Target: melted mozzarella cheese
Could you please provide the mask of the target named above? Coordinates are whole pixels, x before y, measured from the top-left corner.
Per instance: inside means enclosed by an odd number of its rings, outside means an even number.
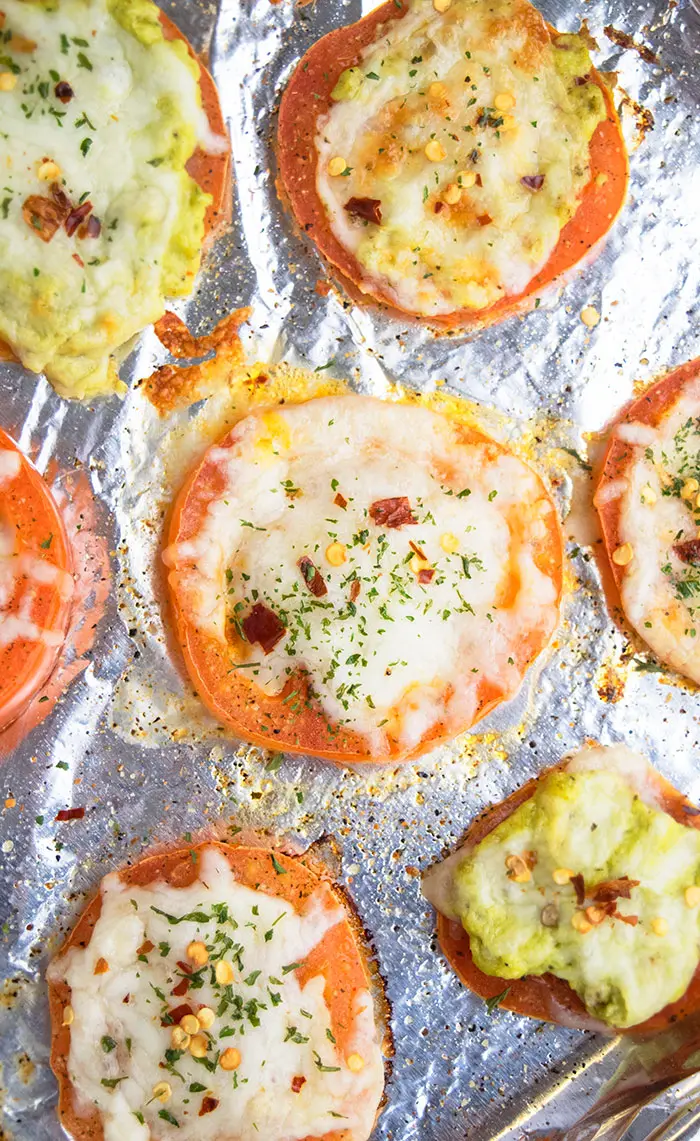
[[[700,380],[686,385],[675,405],[667,411],[656,428],[641,424],[623,424],[615,429],[616,436],[632,446],[634,455],[622,479],[614,481],[615,498],[620,500],[619,543],[630,543],[634,557],[624,568],[620,591],[623,608],[632,626],[659,657],[696,682],[700,682],[700,570],[682,561],[674,550],[676,544],[697,538],[700,525],[700,510],[697,503],[698,489],[683,497],[686,482],[700,472],[700,433],[697,420],[700,403]],[[595,498],[599,507],[607,501],[605,490]]]
[[[18,476],[21,469],[21,457],[16,451],[7,449],[0,449],[0,486],[6,483],[10,483]]]
[[[404,309],[424,315],[446,314],[459,309],[482,309],[523,290],[548,259],[590,176],[588,142],[605,109],[602,96],[594,83],[584,81],[592,63],[580,40],[575,47],[582,64],[574,71],[574,37],[562,37],[553,44],[541,15],[524,0],[456,0],[439,16],[430,0],[411,0],[406,17],[388,23],[383,35],[365,50],[358,66],[343,73],[333,95],[336,101],[326,118],[319,123],[317,189],[337,239]],[[381,223],[376,225],[348,212],[345,205],[354,197],[380,201]]]
[[[352,396],[319,399],[248,418],[237,426],[234,446],[210,450],[204,478],[221,487],[209,500],[199,532],[192,539],[165,551],[166,562],[178,571],[178,588],[190,620],[223,643],[227,630],[238,631],[255,604],[263,604],[283,618],[287,633],[269,653],[241,643],[232,664],[244,654],[247,675],[268,693],[279,694],[296,669],[309,673],[313,695],[334,723],[347,725],[366,736],[377,756],[386,751],[388,731],[409,749],[441,722],[453,733],[472,723],[484,681],[502,698],[512,697],[523,680],[516,653],[523,640],[538,632],[544,645],[558,618],[556,585],[536,565],[532,554],[555,510],[537,477],[525,464],[486,441],[464,445],[454,423],[425,409]],[[376,523],[370,514],[373,503],[405,496],[417,523],[394,528]],[[310,559],[322,577],[328,593],[314,597],[298,565],[302,557]],[[420,570],[433,570],[432,581],[421,582]],[[291,716],[296,709],[294,696],[286,699]]]
[[[183,168],[199,137],[206,144],[210,133],[200,103],[198,71],[181,44],[163,40],[155,6],[140,0],[64,0],[54,6],[9,0],[3,4],[5,39],[0,71],[15,87],[0,91],[0,184],[0,332],[30,369],[45,372],[64,395],[85,396],[113,389],[118,382],[108,354],[163,313],[165,295],[189,292],[197,268],[206,198]],[[53,183],[76,205],[87,200],[101,225],[99,236],[69,235],[62,226],[48,242],[39,237],[39,221],[28,222],[22,207],[32,196],[50,198]],[[63,103],[56,93],[57,82],[68,84],[73,96]]]
[[[159,880],[144,887],[126,886],[115,873],[102,882],[100,915],[86,948],[73,948],[52,964],[49,977],[69,984],[73,1014],[68,1070],[81,1110],[99,1109],[106,1141],[148,1141],[152,1137],[194,1141],[261,1141],[302,1141],[342,1130],[348,1141],[365,1141],[371,1133],[383,1088],[383,1065],[369,991],[357,993],[348,1057],[358,1056],[365,1065],[351,1069],[334,1043],[321,974],[300,985],[294,969],[346,915],[321,886],[301,914],[281,899],[239,884],[221,851],[209,847],[201,857],[199,878],[188,888],[175,888]],[[163,1013],[183,1003],[215,1010],[205,1064],[185,1050],[166,1057],[172,1045],[170,1027],[161,1025]],[[183,975],[178,961],[187,962],[187,946],[201,940],[210,948],[210,964],[201,973],[202,984],[183,997],[169,997]],[[234,966],[234,982],[227,987],[212,981],[212,970],[220,957]],[[224,1070],[215,1060],[231,1047],[241,1054],[236,1070]],[[154,1099],[153,1088],[165,1079],[173,1092],[164,1102]],[[217,1107],[200,1115],[207,1097],[215,1099]],[[294,1078],[305,1078],[298,1093],[291,1087]],[[101,959],[109,966],[104,973],[94,973]]]

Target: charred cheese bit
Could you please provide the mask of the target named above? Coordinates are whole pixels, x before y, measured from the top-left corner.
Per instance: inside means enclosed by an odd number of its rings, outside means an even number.
[[[617,1028],[636,1026],[684,995],[700,964],[700,888],[686,886],[700,875],[700,832],[668,815],[660,806],[658,777],[644,759],[623,746],[585,749],[571,757],[563,768],[550,769],[535,786],[533,794],[480,841],[453,854],[424,878],[424,893],[446,917],[460,921],[468,935],[474,963],[484,973],[509,980],[552,973],[576,990],[591,1015]],[[515,853],[537,852],[528,883],[503,875],[503,866]]]
[[[280,694],[297,668],[310,676],[315,701],[328,719],[363,734],[377,756],[388,751],[387,726],[391,723],[404,749],[417,745],[436,723],[453,732],[472,723],[483,679],[505,698],[518,691],[524,671],[517,663],[521,641],[535,633],[545,640],[557,621],[557,586],[539,568],[535,554],[555,511],[537,476],[512,454],[497,452],[482,436],[466,446],[454,422],[422,408],[348,395],[281,407],[277,414],[286,427],[288,446],[271,467],[256,445],[266,425],[256,416],[238,425],[233,446],[213,448],[200,473],[220,490],[186,543],[169,547],[164,556],[190,610],[190,620],[225,645],[227,628],[246,631],[249,616],[262,608],[275,637],[250,639],[240,652],[249,678],[267,693]],[[299,569],[300,560],[323,560],[324,593],[314,596]],[[294,684],[284,704],[291,717],[299,706]],[[344,488],[345,508],[335,504],[338,487]],[[518,566],[513,583],[504,568]],[[291,501],[286,493],[290,487],[300,491]]]
[[[697,503],[700,478],[700,378],[691,375],[679,389],[671,394],[653,423],[635,421],[633,408],[629,419],[614,429],[625,459],[624,471],[616,471],[614,479],[604,478],[595,494],[595,503],[603,517],[613,504],[617,519],[617,545],[611,559],[625,569],[619,585],[623,611],[633,628],[661,660],[696,682],[700,681],[700,510]],[[674,378],[672,374],[646,393],[642,407],[645,411],[651,393]]]
[[[87,947],[76,946],[52,964],[49,977],[69,983],[74,1011],[68,1061],[75,1097],[98,1110],[107,1140],[122,1137],[137,1141],[175,1136],[181,1141],[228,1136],[275,1141],[329,1135],[341,1120],[346,1141],[368,1141],[383,1089],[383,1064],[369,991],[358,989],[352,1023],[340,1032],[325,998],[324,974],[303,973],[303,964],[347,917],[321,884],[298,911],[282,897],[239,884],[222,851],[210,846],[199,853],[199,878],[182,889],[160,881],[144,886],[125,885],[117,875],[109,875],[102,883],[100,913]],[[206,943],[214,960],[226,948],[235,955],[241,976],[235,985],[212,982],[210,966],[187,977],[181,966],[193,941]],[[166,1019],[183,1004],[192,1011],[186,1017],[204,1028],[187,1045],[174,1039]],[[110,977],[95,977],[91,971],[95,956],[108,955],[113,968]],[[195,983],[184,996],[173,997],[173,989],[184,975]],[[147,939],[153,947],[144,964],[137,953]],[[206,1118],[199,1114],[206,1097]]]
[[[606,112],[603,94],[589,76],[592,65],[584,40],[568,35],[552,38],[541,16],[522,0],[452,0],[451,4],[409,0],[406,15],[383,28],[381,39],[365,48],[358,65],[342,72],[332,93],[333,105],[318,127],[317,189],[336,238],[404,309],[426,316],[481,309],[522,291],[548,260],[590,177],[589,141]],[[381,220],[370,224],[349,215],[345,207],[349,199],[369,199],[381,202]],[[329,164],[338,153],[345,157],[342,184],[330,177]],[[457,195],[455,187],[471,190],[468,196]]]

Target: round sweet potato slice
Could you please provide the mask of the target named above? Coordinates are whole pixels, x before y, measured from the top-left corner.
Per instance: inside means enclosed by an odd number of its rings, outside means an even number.
[[[614,223],[627,197],[628,161],[619,121],[607,83],[594,68],[586,78],[597,85],[603,96],[607,117],[597,125],[589,145],[590,179],[583,189],[577,210],[560,232],[559,239],[545,265],[518,292],[507,294],[485,308],[458,309],[450,313],[427,316],[400,304],[379,276],[369,274],[356,257],[335,235],[317,188],[318,155],[315,144],[321,121],[333,105],[331,94],[342,72],[359,64],[363,50],[381,38],[382,30],[405,17],[411,8],[401,0],[389,0],[352,25],[332,31],[311,47],[295,69],[281,101],[278,134],[279,187],[282,198],[288,200],[300,229],[312,239],[354,300],[361,302],[371,298],[387,307],[396,315],[408,313],[442,329],[480,328],[531,309],[542,291],[592,254]],[[537,10],[528,5],[533,34],[548,33],[553,40],[558,34],[556,29],[544,24]]]
[[[608,561],[623,611],[636,632],[662,660],[695,682],[700,682],[700,650],[696,635],[697,601],[700,597],[700,544],[697,539],[700,534],[700,435],[696,419],[700,414],[700,361],[695,359],[660,379],[624,409],[612,428],[594,498],[599,515]]]
[[[61,649],[68,624],[74,590],[71,553],[62,517],[50,491],[42,477],[9,436],[0,429],[0,731],[19,717],[51,673]]]
[[[302,989],[319,976],[323,981],[322,993],[329,1020],[327,1050],[353,1074],[367,1073],[369,1094],[359,1086],[357,1095],[372,1098],[371,1115],[379,1109],[383,1072],[378,1050],[385,1048],[381,1010],[373,1015],[373,1054],[365,1059],[352,1052],[358,1037],[358,997],[376,989],[377,973],[369,964],[366,936],[343,895],[333,887],[321,862],[309,857],[293,857],[266,847],[237,846],[208,840],[191,847],[173,850],[146,858],[118,871],[119,882],[133,889],[156,886],[185,891],[196,882],[205,853],[215,851],[227,862],[236,883],[257,896],[259,905],[251,913],[257,918],[265,898],[285,901],[299,917],[344,907],[345,916],[334,922],[302,961],[286,965]],[[102,1113],[80,1098],[70,1074],[71,1025],[75,1025],[71,989],[61,974],[61,960],[74,949],[88,949],[103,908],[104,885],[87,906],[47,974],[52,1032],[51,1064],[59,1084],[58,1114],[65,1131],[76,1141],[104,1141]],[[203,1008],[195,960],[177,965],[178,984],[164,1000],[169,1009],[161,1024],[175,1027],[186,1016],[191,1017]],[[233,989],[245,986],[233,938],[237,929],[233,913],[219,910],[222,931],[228,932],[228,943],[217,940],[210,948],[211,964],[199,970],[208,973],[222,957],[234,964]],[[202,1102],[199,1117],[217,1109],[210,1067],[203,1067],[189,1104]],[[187,1119],[174,1126],[166,1111],[158,1113],[159,1136],[180,1136],[188,1129],[188,1136],[196,1136],[196,1105]],[[366,1141],[367,1133],[333,1124],[326,1132],[307,1136],[303,1141]],[[247,1036],[224,1036],[216,1058],[227,1082],[235,1070],[220,1060],[228,1043],[245,1051]],[[147,941],[139,948],[141,964],[151,955],[156,963],[171,951]],[[221,1141],[238,1136],[236,1120],[218,1124]],[[98,958],[94,973],[114,973],[120,969]],[[292,1096],[300,1093],[307,1081],[301,1076],[292,1080]],[[109,1051],[117,1047],[109,1038],[102,1040],[102,1050]],[[289,1010],[301,1023],[311,1015]],[[217,1033],[208,1007],[210,1017],[206,1032]],[[177,898],[170,894],[170,909],[177,911]],[[227,944],[230,949],[223,957],[216,948]],[[276,991],[271,1007],[280,1006],[280,995]],[[220,990],[223,996],[233,992],[231,985]],[[260,1068],[259,1077],[262,1085],[266,1072]],[[140,973],[148,972],[148,966],[140,965]],[[261,972],[253,972],[250,986]],[[339,1071],[329,1065],[328,1074]],[[254,1008],[252,1026],[257,1025]],[[208,1053],[215,1051],[211,1040]],[[226,1017],[219,1011],[217,1021]],[[181,1053],[188,1054],[186,1042]],[[169,1080],[176,1086],[176,1075]],[[322,1071],[320,1059],[315,1064]]]
[[[264,747],[315,755],[339,764],[405,761],[467,729],[515,692],[556,626],[562,583],[561,537],[556,511],[540,478],[509,451],[473,428],[419,409],[350,395],[319,399],[248,417],[205,454],[175,499],[164,556],[177,638],[196,691],[215,716],[243,738]],[[303,507],[322,484],[317,512],[306,526],[329,528],[326,538],[306,542],[296,525],[285,550],[262,557],[269,568],[292,562],[289,590],[298,598],[298,581],[308,590],[299,606],[306,612],[317,609],[349,628],[367,612],[371,635],[366,656],[356,652],[360,642],[331,654],[359,670],[350,692],[355,698],[382,648],[382,623],[394,622],[393,630],[408,638],[433,605],[435,587],[441,588],[443,566],[455,567],[454,587],[444,605],[435,603],[440,628],[420,633],[428,640],[444,638],[455,605],[483,630],[480,637],[460,629],[450,635],[464,643],[452,670],[440,664],[427,680],[414,671],[369,727],[333,718],[317,695],[324,669],[303,666],[306,643],[290,652],[286,648],[297,618],[280,619],[274,583],[265,588],[257,571],[251,578],[241,561],[260,532],[267,532],[246,484],[231,484],[227,465],[249,459],[236,469],[245,480],[268,451],[270,424],[289,445],[290,465],[278,499],[283,511],[270,522],[269,534],[287,526],[286,502]],[[377,477],[401,491],[422,462],[432,481],[443,479],[451,505],[460,501],[461,534],[441,533],[441,516],[427,513],[437,533],[424,535],[408,496],[381,498],[367,472],[382,448],[390,466]],[[479,557],[470,557],[471,533],[480,528],[503,528],[503,561],[486,570]],[[386,609],[383,584],[355,562],[357,547],[383,558],[391,543],[393,575]],[[430,700],[440,686],[428,727],[407,744],[403,732],[422,693]],[[482,607],[475,615],[467,595],[477,574],[490,574],[496,619]],[[455,471],[462,462],[481,480],[494,477],[475,517],[465,515],[481,491],[464,488]],[[292,661],[282,660],[276,693],[256,679],[278,642]],[[446,450],[436,447],[431,459],[417,459],[413,441],[437,424]],[[208,522],[219,511],[243,528],[229,540],[223,523],[212,534]],[[380,709],[379,689],[360,698],[357,710]],[[543,593],[527,607],[532,574],[543,584]],[[400,655],[407,670],[421,652],[412,645]],[[216,609],[235,593],[233,613],[228,619]],[[350,448],[345,468],[328,430],[338,433],[337,448]],[[214,549],[216,569],[200,573],[201,566]],[[525,481],[518,501],[507,498],[518,480]],[[398,592],[412,617],[392,606]],[[392,726],[374,739],[374,724]],[[482,668],[478,644],[491,656]],[[396,672],[389,654],[385,671]],[[362,470],[366,485],[355,491]],[[375,610],[381,619],[374,637]]]
[[[638,1025],[620,1030],[607,1026],[590,1015],[579,996],[566,981],[552,974],[528,975],[518,979],[506,979],[484,973],[475,963],[471,952],[469,935],[460,923],[438,912],[437,929],[440,946],[447,960],[462,982],[479,997],[514,1013],[551,1023],[608,1033],[629,1033],[644,1035],[660,1031],[700,1010],[700,966],[696,971],[684,995]],[[532,796],[539,783],[550,773],[566,767],[563,762],[545,770],[501,802],[486,809],[468,828],[460,848],[473,848]],[[700,829],[700,810],[660,774],[649,768],[646,774],[659,807],[680,824],[695,829]]]

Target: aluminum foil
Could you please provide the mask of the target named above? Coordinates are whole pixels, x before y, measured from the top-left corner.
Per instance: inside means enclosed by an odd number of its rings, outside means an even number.
[[[461,986],[436,950],[433,915],[421,897],[419,872],[454,845],[475,813],[586,740],[626,743],[639,749],[688,796],[700,797],[697,694],[678,678],[639,669],[644,649],[610,620],[601,586],[588,471],[562,447],[594,455],[603,427],[641,382],[700,353],[700,17],[686,0],[545,1],[544,15],[561,30],[575,30],[583,16],[599,43],[598,66],[615,72],[631,145],[654,118],[632,156],[630,201],[598,260],[530,314],[474,336],[438,337],[314,288],[327,273],[276,198],[273,142],[280,95],[297,59],[320,35],[361,15],[357,0],[328,0],[301,7],[289,0],[223,0],[220,8],[179,0],[167,9],[199,50],[208,50],[232,136],[235,175],[234,225],[210,252],[194,298],[177,308],[194,331],[204,331],[233,306],[254,307],[245,338],[249,359],[306,368],[318,382],[332,375],[380,397],[405,389],[458,394],[486,406],[485,420],[499,436],[534,453],[567,515],[568,587],[561,629],[519,697],[448,748],[402,769],[343,770],[310,758],[282,758],[238,743],[205,715],[181,672],[164,613],[158,554],[169,497],[187,463],[242,401],[242,388],[222,392],[202,406],[161,421],[137,385],[166,355],[151,332],[141,337],[121,368],[129,395],[87,406],[62,402],[46,383],[14,365],[0,365],[0,421],[69,500],[68,474],[89,481],[95,503],[93,529],[105,545],[112,578],[93,636],[61,701],[3,760],[0,833],[0,1052],[5,1138],[53,1141],[62,1135],[55,1115],[43,971],[101,875],[159,844],[239,827],[262,828],[302,846],[331,833],[342,849],[342,874],[372,939],[391,1003],[395,1051],[385,1107],[373,1137],[394,1141],[552,1137],[648,1138],[677,1119],[691,1123],[699,1086],[689,1070],[663,1072],[664,1060],[677,1044],[667,1036],[644,1047],[492,1012]],[[615,44],[602,30],[610,24],[652,48],[657,64]],[[603,319],[592,331],[579,320],[583,305],[595,305]],[[55,813],[85,806],[84,818],[58,824]],[[279,382],[298,376],[280,368]]]

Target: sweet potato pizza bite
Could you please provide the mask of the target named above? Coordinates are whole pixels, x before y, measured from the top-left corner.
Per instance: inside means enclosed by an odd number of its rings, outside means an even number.
[[[541,480],[524,462],[478,431],[421,407],[347,395],[270,409],[247,417],[204,456],[176,500],[165,557],[177,633],[194,686],[215,715],[246,739],[268,747],[311,753],[340,762],[407,759],[460,732],[517,691],[529,665],[546,644],[557,622],[561,580],[561,541],[555,508]]]
[[[164,298],[188,294],[195,281],[204,237],[220,217],[228,182],[228,143],[213,81],[170,20],[149,0],[59,0],[51,5],[5,0],[1,12],[0,92],[2,187],[0,194],[0,333],[26,367],[45,374],[63,396],[86,397],[115,390],[119,384],[112,353],[165,311]]]
[[[700,359],[671,372],[635,401],[613,428],[595,498],[607,552],[624,612],[629,622],[660,659],[696,682],[700,682],[700,415]]]
[[[425,894],[438,910],[438,934],[445,955],[464,983],[484,1000],[496,999],[510,1011],[566,1025],[645,1031],[658,1030],[700,1009],[700,812],[638,755],[623,746],[586,749],[532,781],[474,821],[460,850],[429,872],[423,882]]]
[[[258,1137],[271,1141],[366,1141],[372,1131],[383,1091],[384,1075],[379,1019],[375,1014],[365,956],[343,900],[312,865],[271,850],[207,843],[148,859],[107,877],[48,971],[53,1040],[51,1062],[60,1084],[59,1113],[64,1128],[75,1141],[145,1141],[178,1137],[178,1141],[236,1141]]]
[[[48,678],[63,644],[74,590],[70,549],[59,510],[41,476],[8,436],[0,429],[0,731],[16,719]]]
[[[297,67],[281,102],[278,143],[281,182],[298,222],[328,260],[364,294],[415,316],[450,326],[489,323],[527,306],[537,292],[580,261],[608,231],[625,200],[628,160],[609,90],[592,65],[586,35],[558,34],[526,0],[390,0],[352,26],[333,31],[312,47]]]

